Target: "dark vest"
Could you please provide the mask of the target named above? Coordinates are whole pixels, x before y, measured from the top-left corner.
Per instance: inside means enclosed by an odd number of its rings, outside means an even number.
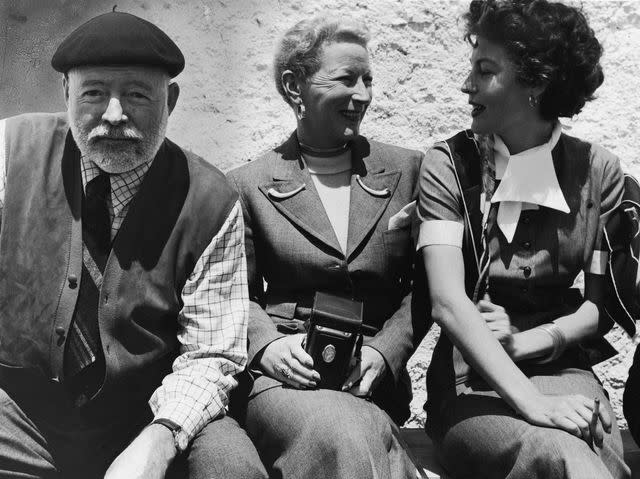
[[[101,339],[106,362],[106,378],[98,397],[109,398],[109,403],[128,402],[135,398],[146,401],[168,371],[177,354],[177,316],[182,307],[181,291],[196,262],[223,224],[237,198],[221,172],[200,158],[165,139],[129,208],[128,213],[113,243],[100,292],[98,312]],[[7,119],[6,126],[7,181],[0,237],[0,371],[10,371],[16,378],[22,370],[45,381],[63,382],[63,357],[71,320],[77,303],[82,263],[82,238],[81,211],[82,187],[79,152],[70,132],[65,114],[29,114]]]

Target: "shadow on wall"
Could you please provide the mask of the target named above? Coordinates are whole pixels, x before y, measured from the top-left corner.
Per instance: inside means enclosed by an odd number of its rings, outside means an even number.
[[[131,2],[111,0],[1,0],[0,8],[0,118],[22,113],[40,111],[48,112],[61,111],[64,107],[60,74],[51,67],[50,60],[58,45],[69,33],[82,23],[94,16],[111,11],[115,3],[124,10]]]

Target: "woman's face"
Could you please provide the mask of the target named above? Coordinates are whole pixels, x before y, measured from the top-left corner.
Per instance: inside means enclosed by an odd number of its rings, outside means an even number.
[[[471,57],[471,70],[462,87],[462,92],[468,94],[470,103],[473,107],[471,114],[472,118],[471,130],[478,134],[497,134],[504,139],[511,135],[520,133],[538,117],[538,110],[529,104],[529,97],[531,89],[517,82],[516,77],[515,66],[509,58],[505,49],[500,45],[487,40],[482,37],[477,37],[477,45],[473,50]]]
[[[298,133],[302,142],[317,148],[332,148],[342,145],[350,139],[358,135],[361,122],[372,98],[372,77],[366,48],[358,44],[350,42],[329,43],[323,47],[320,57],[321,62],[320,69],[301,86],[301,97],[306,110],[306,118],[298,124]]]

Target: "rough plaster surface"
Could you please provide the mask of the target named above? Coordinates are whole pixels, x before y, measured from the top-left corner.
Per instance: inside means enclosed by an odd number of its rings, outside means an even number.
[[[262,151],[284,140],[295,126],[293,115],[277,94],[271,76],[271,61],[278,36],[297,21],[321,12],[349,14],[367,22],[372,34],[370,50],[374,74],[374,101],[363,123],[363,133],[378,140],[422,150],[469,124],[469,107],[459,89],[468,68],[469,47],[462,41],[460,18],[467,1],[383,0],[362,1],[350,0],[37,0],[0,0],[0,118],[27,111],[55,111],[64,107],[59,77],[48,64],[56,45],[73,28],[94,15],[110,10],[116,2],[119,10],[137,14],[161,26],[182,47],[188,67],[177,79],[182,95],[170,121],[169,137],[225,170],[249,161]],[[595,100],[575,119],[565,121],[572,134],[599,143],[619,155],[626,169],[640,176],[640,161],[635,151],[640,112],[640,1],[586,0],[582,3],[605,49],[603,62],[606,79]],[[621,394],[634,346],[624,334],[616,330],[609,335],[621,354],[596,368],[612,397],[613,406],[622,425]],[[410,426],[424,423],[425,373],[438,332],[435,326],[409,363],[415,391]]]

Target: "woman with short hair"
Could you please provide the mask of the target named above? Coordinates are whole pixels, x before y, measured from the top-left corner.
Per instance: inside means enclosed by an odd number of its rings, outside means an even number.
[[[372,74],[367,50],[368,30],[360,23],[336,17],[319,17],[299,22],[284,35],[275,57],[275,81],[277,89],[295,114],[297,129],[286,142],[229,175],[240,193],[246,228],[246,246],[252,310],[249,325],[249,369],[252,379],[244,416],[240,417],[272,476],[294,478],[415,478],[416,470],[398,441],[398,427],[408,418],[411,386],[405,365],[426,331],[424,295],[412,302],[411,285],[415,255],[411,235],[417,195],[416,186],[422,153],[371,141],[360,135],[360,125],[372,98]],[[315,293],[328,293],[363,303],[363,323],[372,334],[365,337],[360,356],[338,390],[318,389],[321,379],[311,358],[303,347],[305,324],[310,315]],[[330,364],[337,352],[327,344],[321,359]]]
[[[630,472],[623,460],[622,442],[606,393],[590,367],[604,348],[602,336],[612,325],[599,311],[602,303],[606,253],[600,250],[603,224],[622,196],[623,178],[618,158],[597,145],[564,134],[557,118],[577,115],[604,80],[600,60],[602,48],[581,10],[545,0],[472,1],[466,16],[466,37],[472,46],[471,70],[462,87],[472,108],[471,131],[462,132],[427,152],[420,178],[419,215],[422,221],[418,243],[427,273],[433,318],[444,330],[435,349],[428,376],[427,429],[447,470],[455,477],[492,478],[627,478]],[[580,270],[585,272],[584,296],[571,287]]]

